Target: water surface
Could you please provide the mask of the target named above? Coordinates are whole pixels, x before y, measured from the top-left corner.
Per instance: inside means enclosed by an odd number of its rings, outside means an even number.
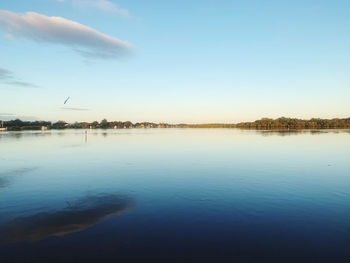
[[[249,131],[230,129],[126,129],[122,130],[89,130],[85,136],[85,130],[6,132],[0,134],[0,262],[350,262],[350,130],[334,130],[287,132]]]

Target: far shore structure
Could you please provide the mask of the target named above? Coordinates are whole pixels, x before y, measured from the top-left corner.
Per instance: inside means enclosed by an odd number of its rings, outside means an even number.
[[[4,123],[2,120],[0,126],[0,131],[7,131],[7,127],[4,127]]]

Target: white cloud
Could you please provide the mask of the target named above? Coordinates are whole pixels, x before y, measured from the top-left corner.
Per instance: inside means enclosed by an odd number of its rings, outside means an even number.
[[[108,58],[118,58],[132,52],[133,46],[127,42],[101,33],[94,29],[76,22],[60,17],[51,17],[33,12],[28,12],[24,14],[19,14],[4,10],[0,10],[0,27],[9,34],[16,37],[29,39],[38,42],[43,42],[63,45],[71,48],[80,54],[87,57]]]
[[[118,15],[122,17],[129,17],[130,15],[127,9],[121,8],[113,2],[105,0],[72,0],[72,5],[81,8],[90,8],[97,9],[104,12],[117,14]]]

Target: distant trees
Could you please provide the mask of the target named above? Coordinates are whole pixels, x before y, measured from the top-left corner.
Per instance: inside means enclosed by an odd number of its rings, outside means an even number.
[[[346,128],[350,128],[350,118],[342,119],[316,119],[314,118],[309,120],[305,120],[293,118],[288,118],[282,117],[274,120],[266,118],[262,118],[261,120],[257,120],[253,122],[244,122],[236,124],[235,127],[239,128],[248,129],[270,130],[279,129],[323,129]]]
[[[100,127],[103,128],[110,128],[110,126],[107,120],[108,119],[103,119],[100,123]]]
[[[86,122],[76,122],[74,124],[70,124],[69,127],[69,128],[78,129],[86,129],[90,127],[90,124]]]
[[[42,126],[49,127],[47,126],[51,126],[51,122],[45,121],[36,121],[32,122],[28,121],[21,121],[20,119],[16,119],[14,120],[6,121],[4,122],[4,126],[8,128],[8,130],[40,130]]]
[[[123,127],[128,128],[132,128],[133,126],[132,122],[128,121],[126,121],[123,126]]]
[[[51,128],[56,129],[62,129],[66,128],[68,124],[64,121],[61,120],[53,124]]]
[[[269,130],[286,130],[309,129],[337,129],[350,128],[350,118],[338,119],[340,118],[330,119],[325,119],[313,118],[309,120],[282,117],[276,119],[264,118],[251,122],[243,122],[236,124],[222,124],[218,123],[206,124],[175,124],[143,122],[134,124],[129,121],[124,122],[120,121],[116,121],[108,122],[107,119],[103,119],[100,123],[96,121],[90,123],[88,122],[77,122],[70,124],[61,120],[52,124],[51,122],[45,121],[36,121],[32,122],[28,121],[22,121],[18,119],[9,121],[4,121],[4,126],[8,128],[8,130],[37,130],[44,126],[50,129],[64,129],[68,128],[75,129],[100,128],[106,129],[111,128],[123,129],[124,128],[237,128],[246,129]]]

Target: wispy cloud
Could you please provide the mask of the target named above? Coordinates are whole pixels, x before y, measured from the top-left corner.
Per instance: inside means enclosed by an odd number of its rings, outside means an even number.
[[[60,109],[66,110],[77,111],[88,111],[91,109],[84,108],[80,108],[66,107],[61,107]]]
[[[55,0],[55,2],[64,3],[70,3],[73,7],[81,9],[89,9],[101,11],[107,13],[114,14],[120,17],[126,18],[130,18],[130,14],[128,10],[124,8],[119,7],[118,5],[111,1],[105,0]]]
[[[4,84],[9,85],[20,87],[33,88],[37,88],[40,87],[36,85],[31,83],[27,82],[20,81],[15,79],[13,72],[7,69],[3,68],[0,67],[0,81],[3,81]]]
[[[18,115],[12,114],[4,114],[0,113],[0,120],[5,121],[13,120],[18,119],[22,120],[23,121],[38,121],[39,119],[37,117],[31,116]]]
[[[0,67],[0,80],[3,79],[8,79],[12,78],[12,72],[6,69]]]
[[[101,33],[94,29],[76,22],[60,17],[51,17],[33,12],[28,12],[24,14],[19,14],[4,10],[0,10],[0,27],[9,34],[15,37],[24,38],[38,42],[52,43],[67,46],[82,55],[89,58],[119,58],[131,52],[133,48],[133,46],[127,42]]]
[[[23,87],[32,88],[36,88],[40,87],[36,85],[31,83],[20,81],[12,81],[10,82],[5,82],[5,84],[10,85]]]
[[[72,5],[76,7],[83,8],[90,8],[99,10],[108,13],[110,13],[118,15],[118,16],[126,18],[126,17],[130,17],[129,11],[126,9],[120,7],[114,3],[110,1],[104,0],[72,0]]]

